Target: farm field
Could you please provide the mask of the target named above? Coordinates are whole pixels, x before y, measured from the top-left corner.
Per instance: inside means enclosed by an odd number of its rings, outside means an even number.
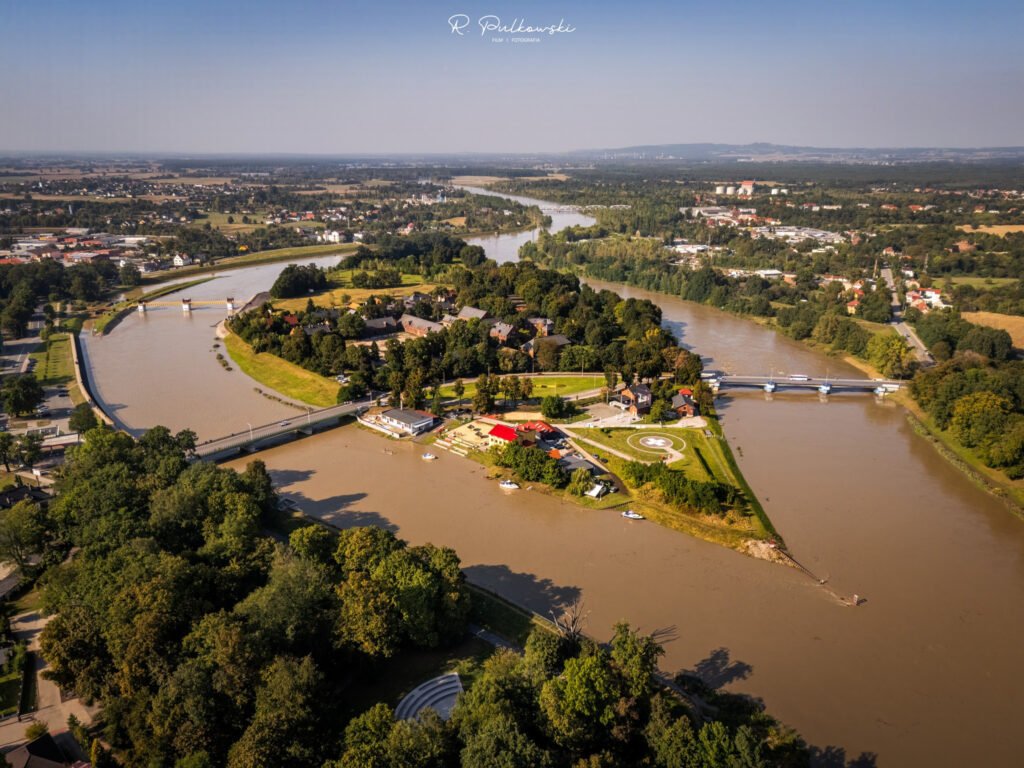
[[[1018,349],[1024,349],[1024,317],[988,312],[966,312],[961,315],[967,321],[988,327],[1005,330],[1010,334],[1014,347]]]

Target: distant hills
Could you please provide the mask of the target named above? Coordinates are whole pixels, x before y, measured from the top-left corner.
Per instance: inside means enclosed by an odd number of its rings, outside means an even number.
[[[1024,160],[1024,147],[944,148],[939,147],[871,148],[813,147],[764,143],[741,144],[689,143],[684,144],[644,145],[610,149],[589,149],[566,153],[572,158],[600,161],[656,160],[694,162],[792,162],[796,161],[817,162],[889,164],[912,162],[955,162]]]

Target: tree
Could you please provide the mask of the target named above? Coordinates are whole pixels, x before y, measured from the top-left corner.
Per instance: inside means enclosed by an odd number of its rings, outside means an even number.
[[[458,401],[458,405],[461,409],[461,401],[463,396],[465,392],[465,385],[462,379],[456,379],[453,385],[453,391]]]
[[[44,530],[41,509],[37,504],[24,500],[17,503],[7,510],[0,512],[0,561],[12,563],[18,568],[24,570],[30,557],[42,549],[44,541]]]
[[[17,442],[16,458],[24,466],[31,467],[38,461],[42,454],[42,443],[43,439],[41,435],[37,433],[32,433],[20,436]]]
[[[141,280],[140,274],[138,268],[131,264],[127,263],[118,270],[118,278],[121,284],[126,287],[136,286],[140,284]]]
[[[593,484],[590,472],[586,469],[581,467],[573,472],[570,482],[567,489],[571,494],[578,496],[584,496]]]
[[[957,440],[965,446],[971,448],[981,445],[994,435],[1001,434],[1006,426],[1007,418],[1013,406],[1006,398],[988,391],[980,391],[960,397],[954,405],[950,428]]]
[[[555,395],[546,395],[541,402],[541,412],[544,417],[550,419],[564,418],[572,412],[572,407],[569,403],[559,396]]]
[[[14,435],[8,432],[4,431],[0,433],[0,463],[3,463],[6,471],[10,473],[10,462],[15,459],[16,451],[16,441]]]
[[[92,406],[87,403],[81,403],[73,409],[69,419],[69,429],[75,432],[84,433],[98,426],[99,422],[93,410]]]
[[[30,374],[9,376],[4,382],[0,394],[3,398],[5,409],[13,415],[18,415],[30,413],[42,402],[44,395],[43,389],[34,375]]]
[[[580,748],[592,742],[594,738],[611,727],[616,718],[615,707],[619,694],[614,676],[602,655],[596,652],[590,655],[568,660],[561,675],[546,682],[541,689],[540,700],[541,709],[551,726],[557,742],[569,748]]]

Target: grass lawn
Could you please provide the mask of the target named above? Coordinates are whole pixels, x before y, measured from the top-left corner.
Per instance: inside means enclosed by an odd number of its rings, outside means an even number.
[[[596,374],[580,376],[557,376],[520,374],[521,377],[531,378],[533,382],[533,391],[530,400],[537,400],[549,395],[569,396],[605,386],[605,379],[603,374]],[[471,399],[476,392],[475,382],[465,382],[464,399]],[[442,397],[449,398],[455,398],[453,384],[449,383],[441,388]]]
[[[469,619],[474,623],[502,637],[512,643],[522,647],[535,626],[550,630],[549,625],[529,612],[516,606],[493,593],[469,583],[469,588],[472,594],[472,605]]]
[[[42,591],[38,586],[34,586],[33,588],[15,600],[11,605],[12,616],[29,611],[36,611],[41,609],[43,595]]]
[[[20,687],[22,676],[22,672],[18,672],[0,677],[0,717],[5,717],[17,713],[18,710]]]
[[[71,350],[72,340],[70,334],[62,333],[51,335],[31,356],[36,362],[35,374],[40,383],[46,386],[52,386],[66,384],[74,380],[73,364]]]
[[[261,264],[336,254],[340,256],[356,249],[359,244],[323,244],[259,251],[226,258],[210,265],[186,267],[155,273],[144,278],[144,284],[156,283],[175,277],[215,272]]]
[[[309,299],[320,306],[341,306],[353,302],[362,302],[372,295],[383,295],[396,297],[405,296],[417,291],[427,294],[437,286],[432,283],[424,283],[422,275],[402,274],[402,285],[391,288],[379,288],[375,289],[355,288],[351,286],[349,269],[330,272],[329,280],[332,287],[325,291],[307,296],[290,299],[274,300],[274,306],[279,309],[294,311],[304,310]],[[347,301],[343,301],[343,297],[347,297]]]
[[[673,469],[681,470],[691,479],[703,481],[714,479],[727,484],[736,484],[731,472],[727,470],[724,460],[719,456],[718,438],[706,438],[700,429],[668,428],[640,429],[620,428],[607,429],[592,428],[579,428],[572,431],[594,442],[607,446],[646,462],[658,461],[664,453],[643,447],[639,441],[645,436],[657,436],[671,440],[673,448],[683,454],[684,458],[669,465]]]
[[[1001,278],[966,276],[958,276],[950,278],[954,285],[968,285],[980,289],[990,288],[1008,285],[1017,283],[1020,279],[1007,277]],[[944,280],[937,281],[941,284]]]
[[[236,365],[247,375],[284,396],[315,406],[324,407],[336,404],[340,385],[333,380],[321,376],[268,353],[255,353],[250,346],[235,334],[229,334],[224,341],[225,348]]]
[[[971,225],[961,225],[957,228],[966,232],[979,232],[997,235],[1001,237],[1011,233],[1024,232],[1024,225],[1019,224],[999,225]]]
[[[243,214],[231,214],[209,211],[204,214],[204,217],[191,222],[188,226],[195,228],[204,228],[208,222],[212,228],[227,234],[234,234],[250,232],[262,226],[263,213],[249,214],[250,224],[242,223]],[[228,222],[229,216],[233,218],[233,222]]]

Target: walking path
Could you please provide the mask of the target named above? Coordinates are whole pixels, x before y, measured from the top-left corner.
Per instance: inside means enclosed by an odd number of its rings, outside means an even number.
[[[36,688],[36,711],[20,720],[14,717],[0,724],[0,748],[25,741],[25,730],[34,721],[46,723],[52,736],[67,730],[68,715],[74,714],[84,725],[91,722],[98,707],[88,707],[77,697],[62,702],[59,686],[41,675],[48,667],[39,650],[39,634],[52,617],[43,617],[39,612],[31,611],[11,618],[11,630],[16,639],[28,641],[28,650],[33,651],[35,662]]]

